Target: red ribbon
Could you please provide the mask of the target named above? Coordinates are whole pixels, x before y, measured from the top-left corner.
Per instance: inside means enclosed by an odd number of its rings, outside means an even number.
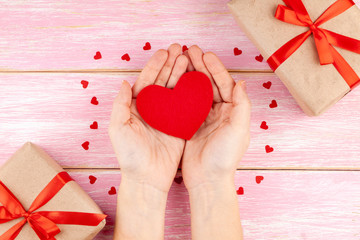
[[[67,182],[72,181],[72,178],[65,172],[59,172],[40,193],[33,202],[28,211],[26,211],[20,202],[6,186],[3,182],[0,181],[0,202],[4,206],[0,206],[0,224],[5,223],[18,218],[24,217],[24,219],[12,227],[6,232],[0,236],[0,240],[12,240],[16,238],[26,223],[29,223],[32,228],[41,240],[56,240],[55,237],[60,231],[59,227],[55,224],[69,224],[76,225],[97,226],[102,220],[106,218],[106,215],[102,214],[85,213],[77,212],[51,211],[35,211],[46,204],[51,199],[56,195]]]
[[[313,23],[306,9],[301,0],[283,0],[287,6],[282,5],[278,5],[275,15],[276,18],[284,22],[296,25],[309,27],[309,30],[297,36],[288,42],[275,52],[267,61],[273,71],[274,71],[298,49],[311,34],[313,34],[321,65],[332,64],[346,81],[350,88],[354,88],[359,83],[360,79],[352,68],[333,46],[335,46],[360,54],[360,41],[355,39],[344,36],[319,27],[320,25],[342,13],[354,5],[353,0],[338,0],[333,4]]]

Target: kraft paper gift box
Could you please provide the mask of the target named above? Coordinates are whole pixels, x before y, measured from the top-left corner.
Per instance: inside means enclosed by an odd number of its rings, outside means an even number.
[[[19,200],[26,212],[34,200],[53,178],[61,173],[70,178],[64,170],[45,152],[39,147],[29,142],[21,147],[0,169],[0,180],[12,193]],[[98,232],[106,225],[105,216],[96,204],[83,190],[75,181],[69,181],[61,188],[59,192],[44,205],[34,212],[43,211],[61,211],[87,213],[96,214],[98,218],[92,226],[80,225],[56,224],[61,232],[54,237],[58,240],[88,240],[93,239]],[[40,238],[30,226],[29,221],[24,224],[19,234],[15,239],[18,240],[37,240]],[[1,223],[1,216],[0,219],[0,239],[2,239],[2,235],[19,222],[24,221],[24,217],[19,218],[5,223]],[[0,201],[0,216],[3,209],[1,209],[2,204]]]
[[[351,88],[332,64],[326,65],[321,65],[314,38],[312,34],[292,55],[274,71],[284,84],[305,113],[311,116],[319,115],[325,111],[339,100],[345,95],[350,92]],[[309,30],[309,27],[300,26],[281,21],[275,18],[275,13],[279,4],[286,6],[283,0],[233,0],[228,3],[229,8],[242,30],[255,45],[266,60],[276,52],[282,46],[295,37]],[[355,4],[348,9],[335,17],[324,23],[319,27],[345,36],[359,40],[360,38],[360,11]],[[302,0],[303,3],[308,12],[310,17],[313,22],[321,16],[323,12],[335,2],[335,0]],[[340,48],[334,47],[348,63],[358,76],[360,76],[360,54]],[[287,0],[290,2],[294,0]]]

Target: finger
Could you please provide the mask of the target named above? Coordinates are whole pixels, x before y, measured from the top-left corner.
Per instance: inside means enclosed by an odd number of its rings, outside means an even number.
[[[250,125],[251,105],[250,101],[246,92],[246,88],[245,81],[239,81],[235,86],[233,90],[233,108],[230,117],[230,122],[233,127],[237,129],[241,132],[248,133],[249,131]]]
[[[187,72],[192,71],[196,70],[195,69],[191,61],[190,57],[188,53],[188,50],[187,50],[182,54],[185,55],[188,59],[188,61]]]
[[[214,102],[221,102],[222,100],[221,98],[218,90],[211,75],[205,65],[203,61],[203,53],[201,49],[198,46],[194,45],[190,47],[188,51],[191,61],[196,71],[202,72],[203,73],[207,75],[211,81],[213,88],[213,96]]]
[[[168,52],[163,49],[159,49],[161,50],[156,51],[152,57],[150,59],[140,74],[138,78],[133,87],[133,97],[137,97],[138,93],[145,87],[154,83],[157,77],[166,61],[168,56]]]
[[[188,64],[188,60],[186,56],[182,55],[180,55],[176,60],[175,64],[168,82],[166,86],[168,88],[174,88],[176,85],[180,77],[186,72]]]
[[[209,52],[204,54],[203,58],[206,66],[213,78],[215,83],[217,86],[222,99],[226,102],[232,102],[232,98],[233,90],[235,83],[235,82],[223,64],[217,56],[213,53]]]
[[[172,44],[168,49],[168,56],[165,64],[161,70],[155,82],[156,85],[165,86],[166,86],[174,66],[176,60],[179,55],[181,55],[182,50],[180,44],[175,43],[177,44]]]
[[[114,127],[116,128],[118,127],[126,124],[130,118],[130,108],[132,100],[132,92],[130,84],[126,81],[123,81],[120,90],[113,103],[113,107],[111,115],[110,123],[110,127]]]

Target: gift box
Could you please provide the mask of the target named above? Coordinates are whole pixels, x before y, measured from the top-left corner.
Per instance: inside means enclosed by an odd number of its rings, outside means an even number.
[[[49,155],[36,145],[31,143],[25,143],[0,169],[0,240],[10,239],[23,240],[54,239],[61,240],[84,240],[93,239],[98,232],[105,226],[105,215],[91,198],[82,189]]]
[[[360,66],[360,11],[353,1],[349,0],[282,0],[231,0],[228,5],[237,22],[248,37],[256,46],[274,71],[288,89],[305,113],[311,116],[319,115],[325,111],[353,89],[359,84]]]

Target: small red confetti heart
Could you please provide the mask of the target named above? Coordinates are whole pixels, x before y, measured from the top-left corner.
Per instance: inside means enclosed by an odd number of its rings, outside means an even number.
[[[260,184],[263,179],[264,181],[264,177],[262,176],[256,176],[256,183],[259,184]]]
[[[143,46],[143,50],[150,50],[151,48],[151,46],[149,42],[146,42],[144,48]]]
[[[81,83],[84,89],[86,89],[88,86],[89,82],[85,80],[82,80]]]
[[[267,130],[269,128],[266,122],[267,121],[262,121],[261,126],[260,124],[260,128],[265,129],[263,130]]]
[[[239,187],[237,191],[237,195],[243,195],[244,194],[244,190],[243,187]]]
[[[266,153],[270,153],[274,151],[274,148],[269,146],[270,145],[266,145],[265,148]]]
[[[255,57],[255,58],[258,62],[262,62],[263,60],[263,56],[261,54]]]
[[[236,47],[235,49],[234,47],[234,55],[237,56],[242,54],[242,50],[240,50]]]
[[[82,147],[86,150],[90,149],[89,148],[89,143],[90,142],[86,141],[82,144]]]
[[[90,126],[90,129],[98,129],[98,124],[95,120]]]
[[[278,106],[276,100],[272,100],[271,104],[269,104],[269,107],[272,108],[276,108]]]
[[[94,184],[96,182],[97,178],[95,176],[91,175],[89,176],[90,184]]]
[[[267,89],[271,89],[270,88],[272,84],[269,80],[268,82],[264,83],[263,82],[263,87]]]
[[[109,195],[115,195],[116,194],[116,190],[115,187],[111,187],[111,188],[108,192]]]
[[[181,184],[183,180],[183,178],[184,177],[180,176],[176,178],[174,178],[174,180],[177,184]]]
[[[188,47],[185,45],[182,46],[182,51],[184,52],[188,50]]]
[[[96,97],[94,96],[91,100],[91,104],[96,105],[100,104],[99,103]]]
[[[130,61],[130,57],[129,54],[125,53],[127,54],[125,54],[120,58],[123,60]]]
[[[98,60],[102,58],[102,56],[100,52],[98,51],[97,51],[94,57],[95,60]]]

